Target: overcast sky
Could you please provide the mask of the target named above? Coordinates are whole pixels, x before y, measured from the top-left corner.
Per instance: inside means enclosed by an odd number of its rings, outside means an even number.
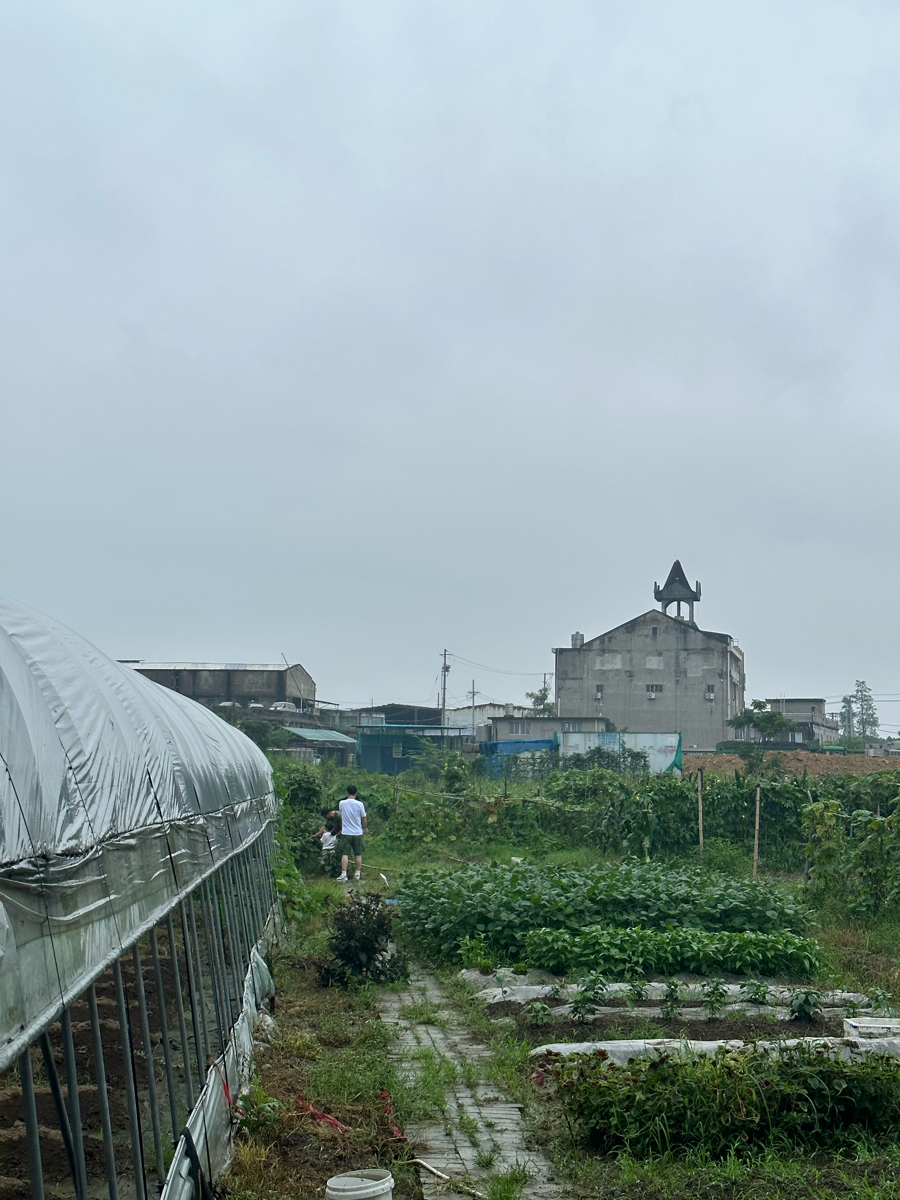
[[[0,304],[2,308],[2,591],[61,618],[118,658],[303,662],[328,701],[434,700],[441,650],[521,676],[454,664],[449,692],[462,703],[473,678],[484,697],[521,701],[576,629],[591,637],[648,609],[675,556],[703,587],[698,623],[733,635],[745,651],[749,696],[839,695],[865,677],[878,695],[899,694],[897,506],[900,349],[900,6],[892,2],[701,3],[586,0],[315,0],[28,0],[0,16]],[[882,704],[885,723],[900,723],[900,704]]]

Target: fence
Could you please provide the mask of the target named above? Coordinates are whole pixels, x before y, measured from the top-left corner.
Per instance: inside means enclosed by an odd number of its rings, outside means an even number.
[[[104,1176],[110,1200],[146,1200],[154,1192],[169,1200],[211,1196],[211,1183],[227,1163],[230,1134],[230,1107],[246,1075],[254,1027],[272,983],[262,957],[274,934],[277,906],[270,861],[275,849],[271,821],[266,821],[254,839],[226,858],[146,929],[22,1051],[0,1090],[0,1107],[7,1119],[0,1130],[0,1197],[44,1200],[46,1189],[83,1200],[102,1192]]]

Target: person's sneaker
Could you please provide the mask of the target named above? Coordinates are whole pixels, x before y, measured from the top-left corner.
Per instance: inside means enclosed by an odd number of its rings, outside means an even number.
[[[345,883],[349,882],[348,877],[346,873],[341,873],[337,878],[337,882]]]
[[[361,879],[361,873],[360,871],[356,871],[354,877],[355,880],[358,881]]]

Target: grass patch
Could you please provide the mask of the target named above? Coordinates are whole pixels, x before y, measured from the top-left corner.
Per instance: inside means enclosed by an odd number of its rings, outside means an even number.
[[[446,1028],[446,1019],[436,1005],[427,998],[421,1001],[409,1004],[400,1008],[398,1016],[415,1024],[422,1024],[435,1026],[439,1028]]]

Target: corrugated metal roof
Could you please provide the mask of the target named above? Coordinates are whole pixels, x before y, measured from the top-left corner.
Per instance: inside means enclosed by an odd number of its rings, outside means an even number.
[[[350,743],[356,745],[355,739],[346,735],[333,730],[280,726],[289,732],[303,739],[318,742],[330,742],[340,744]]]
[[[181,662],[149,662],[141,660],[120,660],[121,664],[137,670],[200,670],[213,671],[224,670],[284,672],[289,669],[285,664],[219,663]],[[290,669],[304,669],[300,663],[292,663]]]

